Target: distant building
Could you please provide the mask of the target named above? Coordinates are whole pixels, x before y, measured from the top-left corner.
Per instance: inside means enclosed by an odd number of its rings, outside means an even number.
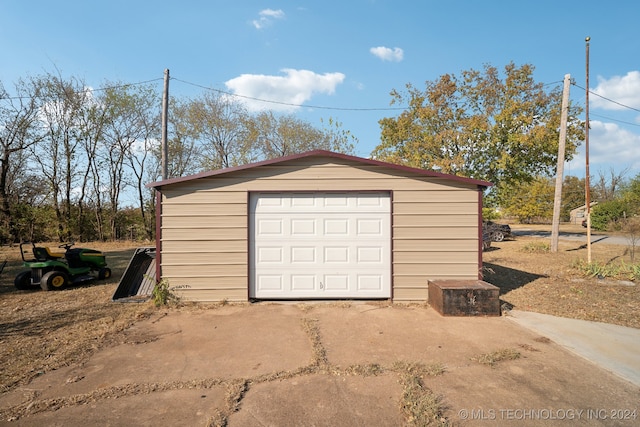
[[[573,224],[581,224],[582,222],[586,217],[586,204],[582,206],[581,206],[570,211],[570,223]],[[590,205],[592,209],[596,204],[597,206],[597,202],[591,202]]]

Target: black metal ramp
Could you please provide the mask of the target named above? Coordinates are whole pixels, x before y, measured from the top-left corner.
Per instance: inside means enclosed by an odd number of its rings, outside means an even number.
[[[155,247],[142,247],[136,249],[126,269],[112,298],[113,301],[122,302],[141,302],[149,299],[156,283],[156,261],[155,263],[156,252]]]

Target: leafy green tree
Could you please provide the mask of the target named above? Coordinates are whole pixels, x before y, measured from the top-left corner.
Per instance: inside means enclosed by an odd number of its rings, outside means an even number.
[[[632,215],[640,215],[640,173],[626,183],[625,183],[621,189],[621,197],[628,205],[631,211]]]
[[[534,67],[530,65],[516,66],[512,62],[504,68],[504,76],[493,66],[485,65],[482,71],[468,70],[457,76],[447,74],[434,81],[427,81],[424,91],[407,83],[405,94],[395,90],[391,91],[392,104],[407,105],[407,109],[396,117],[381,119],[381,142],[372,153],[377,159],[427,169],[434,169],[444,172],[493,182],[498,192],[504,185],[532,181],[539,176],[550,176],[554,173],[557,160],[562,95],[560,87],[548,91],[544,84],[535,82],[533,77]],[[574,105],[569,107],[566,150],[566,158],[571,159],[583,135],[583,123],[577,118],[582,109]]]
[[[530,223],[538,221],[546,221],[552,219],[554,201],[555,185],[553,180],[545,177],[537,177],[531,182],[522,182],[518,184],[509,185],[503,193],[502,205],[508,215],[515,216],[521,223]]]

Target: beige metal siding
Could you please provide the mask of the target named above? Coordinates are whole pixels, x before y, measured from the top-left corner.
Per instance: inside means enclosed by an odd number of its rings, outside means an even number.
[[[288,162],[257,167],[212,177],[163,186],[162,229],[162,275],[174,286],[186,286],[180,291],[185,299],[206,301],[226,299],[232,301],[246,301],[248,293],[248,232],[247,203],[251,191],[392,191],[393,298],[399,301],[423,301],[427,299],[427,281],[441,279],[478,279],[478,187],[438,177],[428,177],[404,171],[332,158],[303,158]]]

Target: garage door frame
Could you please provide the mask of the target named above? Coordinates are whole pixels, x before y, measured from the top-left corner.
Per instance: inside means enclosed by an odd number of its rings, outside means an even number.
[[[386,190],[354,191],[257,191],[248,193],[248,271],[249,279],[248,296],[250,300],[361,299],[389,299],[393,298],[392,269],[392,191]],[[263,196],[267,198],[281,195],[283,203],[289,203],[282,218],[283,224],[288,217],[292,221],[291,215],[297,216],[301,214],[293,207],[295,195],[312,196],[315,200],[325,204],[322,210],[314,213],[306,211],[301,215],[309,214],[322,222],[322,234],[327,232],[327,223],[331,222],[333,211],[325,206],[328,200],[340,200],[344,194],[347,205],[342,212],[336,212],[338,218],[349,214],[351,225],[347,227],[350,233],[360,233],[361,224],[374,223],[367,220],[373,218],[379,219],[380,235],[375,237],[360,234],[361,238],[348,237],[353,246],[348,250],[350,265],[349,270],[348,289],[318,290],[319,277],[324,274],[326,247],[334,242],[318,234],[312,241],[315,248],[324,248],[322,260],[312,268],[319,269],[313,290],[303,290],[299,292],[292,289],[294,278],[281,279],[281,283],[274,282],[273,292],[258,289],[257,285],[260,266],[256,259],[258,249],[255,244],[264,244],[256,235],[256,205]],[[293,245],[290,249],[285,242],[280,252],[286,252],[285,258],[290,255],[290,259],[278,259],[278,254],[274,255],[273,261],[282,262],[280,269],[296,270],[292,263],[293,257],[288,251],[294,252]],[[362,254],[368,251],[373,254],[377,244],[380,249],[380,259],[362,258]],[[361,204],[371,203],[372,195],[378,197],[380,205],[371,207],[371,211]],[[360,268],[361,260],[374,262]],[[295,240],[295,235],[288,236],[284,236]],[[260,277],[260,281],[264,284],[264,277]],[[356,211],[353,206],[359,206]]]

